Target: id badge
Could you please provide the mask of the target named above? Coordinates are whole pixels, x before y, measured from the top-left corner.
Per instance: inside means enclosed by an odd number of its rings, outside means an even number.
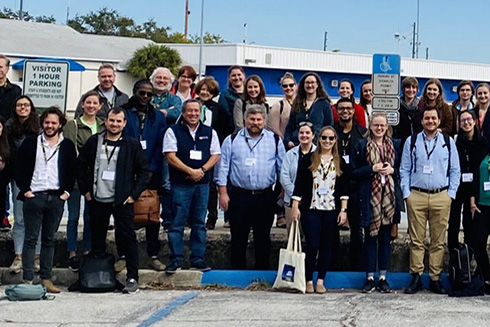
[[[105,170],[102,173],[102,180],[110,181],[114,181],[115,179],[115,171]]]
[[[256,166],[257,162],[257,158],[246,158],[245,161],[245,166]]]
[[[40,172],[39,170],[39,175],[38,175],[40,180],[45,180],[49,177],[48,176],[47,170],[41,170]]]
[[[344,155],[343,158],[346,164],[350,164],[350,156],[348,155]]]
[[[490,191],[490,181],[488,182],[484,182],[484,191]]]
[[[433,174],[434,169],[433,166],[428,165],[424,165],[423,168],[423,173],[426,174]]]
[[[141,144],[143,150],[146,150],[147,149],[147,145],[146,140],[140,140],[140,144]]]
[[[329,190],[328,186],[319,186],[318,189],[318,194],[323,195],[328,194]]]
[[[202,160],[202,151],[194,150],[190,150],[190,159],[193,160]]]
[[[463,173],[462,176],[462,182],[472,182],[473,180],[473,173]]]

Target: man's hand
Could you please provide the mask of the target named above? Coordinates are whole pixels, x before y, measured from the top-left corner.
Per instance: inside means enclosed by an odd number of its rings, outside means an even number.
[[[27,198],[34,198],[35,196],[35,195],[32,191],[28,191],[24,193],[24,197]]]
[[[205,175],[205,174],[202,169],[198,168],[199,169],[191,169],[189,172],[189,174],[188,178],[193,181],[196,182],[197,182],[202,179]]]
[[[84,196],[87,201],[91,201],[92,199],[92,198],[89,192],[87,192]]]
[[[69,195],[68,194],[64,192],[61,196],[60,194],[60,199],[64,201],[65,201],[71,196]]]
[[[123,205],[127,204],[131,204],[135,202],[133,198],[130,196],[124,201]]]

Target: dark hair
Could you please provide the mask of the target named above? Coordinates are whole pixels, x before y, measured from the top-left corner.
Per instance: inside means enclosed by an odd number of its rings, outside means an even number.
[[[206,77],[200,81],[198,83],[196,86],[195,91],[198,96],[200,92],[203,85],[206,85],[210,93],[215,97],[219,94],[219,86],[217,82],[214,78],[215,77],[209,76],[211,77]]]
[[[470,114],[475,121],[476,119],[476,117],[474,111],[470,110],[464,110],[466,111],[462,111],[459,115],[458,119],[460,120],[460,117],[464,114]]]
[[[421,99],[422,103],[427,106],[428,105],[427,90],[429,85],[434,84],[438,87],[439,91],[439,95],[436,99],[434,107],[439,110],[441,110],[444,102],[443,95],[443,89],[442,84],[439,79],[435,78],[431,78],[426,82]]]
[[[5,127],[5,119],[0,114],[0,123],[3,127],[2,132],[0,136],[0,155],[3,162],[7,162],[9,160],[10,156],[10,147],[9,145],[7,131]]]
[[[243,94],[242,99],[245,103],[248,100],[250,100],[250,96],[248,94],[247,90],[247,86],[250,81],[254,81],[258,83],[259,85],[260,91],[258,97],[258,102],[256,103],[261,104],[266,103],[266,94],[264,85],[262,79],[257,75],[251,75],[251,76],[247,78],[244,84],[244,90]]]
[[[415,77],[407,76],[409,77],[405,77],[402,82],[402,94],[404,88],[410,86],[415,86],[417,89],[418,91],[419,87],[419,83],[418,81]]]
[[[10,59],[6,56],[2,54],[0,54],[0,59],[4,59],[6,62],[6,66],[9,67],[10,65]]]
[[[19,95],[14,101],[13,105],[12,120],[13,124],[12,125],[12,129],[16,134],[20,135],[26,132],[29,134],[38,134],[40,130],[40,121],[33,102],[32,101],[29,96],[25,95]],[[16,106],[17,102],[22,99],[27,99],[31,106],[30,113],[27,119],[22,123],[16,111]]]
[[[60,125],[60,129],[59,132],[61,132],[67,121],[65,116],[61,110],[56,106],[52,106],[44,110],[40,117],[41,125],[43,125],[43,123],[49,114],[53,114],[58,116]]]
[[[189,99],[185,101],[184,102],[182,106],[181,112],[184,112],[186,109],[188,104],[193,103],[197,103],[199,106],[200,112],[202,109],[202,105],[200,101],[196,99]]]
[[[472,97],[475,95],[475,89],[473,83],[469,80],[463,80],[458,84],[457,89],[457,99],[452,102],[453,107],[460,103],[460,97],[459,93],[462,87],[467,85],[470,86],[471,92],[470,102],[473,106],[474,105]]]
[[[139,79],[133,86],[133,90],[132,88],[133,95],[135,95],[142,85],[150,85],[150,86],[153,90],[153,85],[149,79]]]
[[[336,103],[337,108],[338,106],[338,104],[346,102],[352,104],[354,108],[355,103],[350,99],[348,98],[340,98]]]
[[[441,119],[441,114],[439,109],[433,106],[426,106],[422,111],[422,117],[424,116],[425,112],[430,111],[436,111],[438,118],[439,119]]]
[[[123,113],[124,118],[126,121],[126,114],[125,110],[121,107],[116,107],[118,108],[111,108],[107,111],[106,118],[107,119],[111,113],[117,115],[121,113]]]
[[[351,87],[352,93],[350,97],[350,98],[354,104],[355,100],[354,95],[355,90],[355,86],[354,86],[353,82],[348,79],[342,79],[338,84],[337,90],[340,90],[341,84],[344,83],[349,83],[350,87]]]
[[[195,70],[192,66],[185,65],[181,67],[178,72],[178,78],[185,73],[187,73],[191,76],[188,76],[194,81],[197,75],[196,71]]]
[[[115,70],[112,64],[108,63],[103,63],[105,64],[100,65],[98,69],[98,74],[100,74],[100,71],[103,69],[111,69],[115,74]]]
[[[231,83],[229,81],[229,77],[232,71],[236,69],[240,70],[245,78],[246,78],[245,72],[242,66],[238,65],[233,65],[229,67],[227,72],[228,78],[228,86],[229,88],[232,87]]]
[[[360,100],[359,104],[365,109],[367,108],[367,102],[365,98],[364,99],[362,90],[364,85],[368,84],[372,84],[371,80],[367,80],[363,81],[360,87]]]
[[[100,104],[101,102],[101,98],[100,94],[96,91],[94,90],[92,90],[82,95],[81,100],[82,105],[86,100],[88,97],[93,96],[97,97],[99,101]]]
[[[318,86],[316,92],[317,97],[324,98],[327,102],[332,103],[328,95],[323,86],[322,80],[318,74],[314,72],[308,72],[303,75],[301,79],[297,88],[297,94],[293,103],[292,108],[293,113],[299,113],[303,104],[306,99],[305,82],[306,78],[310,76],[314,76],[316,80]]]

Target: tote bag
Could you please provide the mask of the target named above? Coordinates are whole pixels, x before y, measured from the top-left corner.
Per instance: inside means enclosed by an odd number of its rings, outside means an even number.
[[[279,265],[277,275],[273,287],[275,289],[286,291],[298,291],[304,294],[306,290],[305,269],[305,253],[302,252],[301,241],[299,229],[299,221],[293,222],[286,249],[280,249]]]

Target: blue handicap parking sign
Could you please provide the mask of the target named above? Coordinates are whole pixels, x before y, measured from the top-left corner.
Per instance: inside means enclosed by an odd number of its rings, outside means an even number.
[[[400,75],[401,70],[400,65],[401,61],[401,57],[396,54],[373,54],[373,74],[389,74]]]

